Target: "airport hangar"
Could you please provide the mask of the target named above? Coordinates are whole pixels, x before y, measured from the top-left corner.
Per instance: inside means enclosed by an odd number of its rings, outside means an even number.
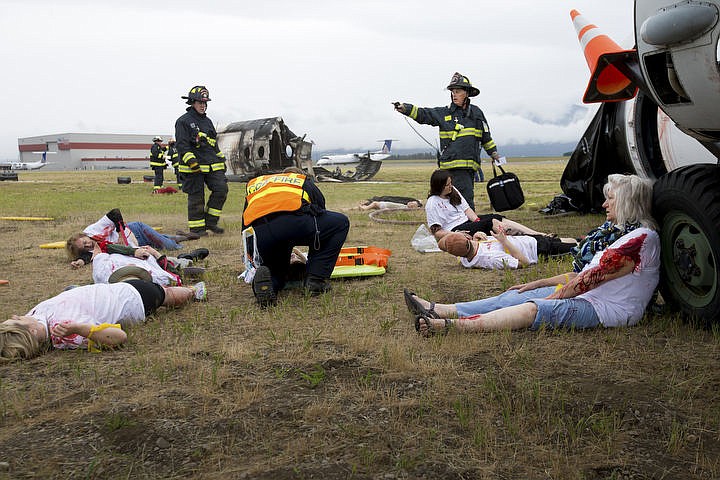
[[[170,136],[166,134],[108,134],[86,133],[62,133],[20,138],[18,138],[19,162],[35,162],[40,161],[44,152],[48,152],[46,170],[62,171],[73,170],[137,169],[144,169],[149,168],[149,155],[153,137],[158,136],[162,137],[165,145]]]

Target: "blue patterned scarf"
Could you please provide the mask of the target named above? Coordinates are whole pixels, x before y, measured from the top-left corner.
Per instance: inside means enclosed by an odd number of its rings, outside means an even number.
[[[605,250],[608,246],[621,237],[630,232],[640,227],[640,223],[628,223],[622,226],[617,225],[607,220],[605,223],[589,232],[585,239],[580,242],[578,246],[573,248],[571,252],[573,256],[573,271],[579,272],[589,263],[597,252]]]

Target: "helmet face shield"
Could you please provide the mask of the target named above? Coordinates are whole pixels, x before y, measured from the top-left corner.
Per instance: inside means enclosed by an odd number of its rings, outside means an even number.
[[[204,86],[193,86],[190,90],[187,96],[183,96],[180,98],[187,100],[186,103],[192,105],[195,101],[204,102],[208,102],[212,100],[209,97],[209,93],[208,89]]]

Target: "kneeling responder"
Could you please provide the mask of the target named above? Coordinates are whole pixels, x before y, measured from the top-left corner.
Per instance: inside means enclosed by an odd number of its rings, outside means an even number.
[[[309,246],[304,285],[306,292],[312,295],[322,294],[330,290],[329,279],[349,230],[349,219],[343,214],[326,210],[324,196],[317,186],[299,169],[290,167],[283,173],[258,176],[247,183],[245,207],[243,214],[243,228],[252,226],[255,232],[255,244],[263,264],[257,268],[253,282],[253,291],[259,306],[264,307],[275,302],[277,293],[284,288],[294,246]]]

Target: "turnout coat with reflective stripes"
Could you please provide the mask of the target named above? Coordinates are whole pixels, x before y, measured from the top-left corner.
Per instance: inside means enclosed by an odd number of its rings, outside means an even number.
[[[150,159],[150,167],[166,167],[166,165],[163,146],[162,148],[158,143],[153,143],[151,148]]]
[[[189,166],[196,162],[204,174],[213,171],[226,171],[224,155],[217,146],[217,133],[212,122],[205,114],[200,115],[192,106],[187,108],[187,112],[176,121],[175,130],[176,147],[179,155],[179,173],[194,173]]]
[[[439,127],[440,148],[441,154],[438,165],[442,169],[467,168],[475,170],[480,169],[480,147],[484,148],[489,156],[498,149],[491,136],[487,122],[481,109],[471,103],[466,110],[454,105],[431,108],[424,108],[409,104],[403,104],[405,114],[417,122]]]
[[[294,212],[300,210],[304,204],[311,204],[311,198],[305,190],[306,176],[301,174],[291,173],[283,173],[279,174],[263,175],[249,181],[246,188],[246,203],[243,214],[243,224],[249,226],[256,220],[272,213],[283,212]]]

